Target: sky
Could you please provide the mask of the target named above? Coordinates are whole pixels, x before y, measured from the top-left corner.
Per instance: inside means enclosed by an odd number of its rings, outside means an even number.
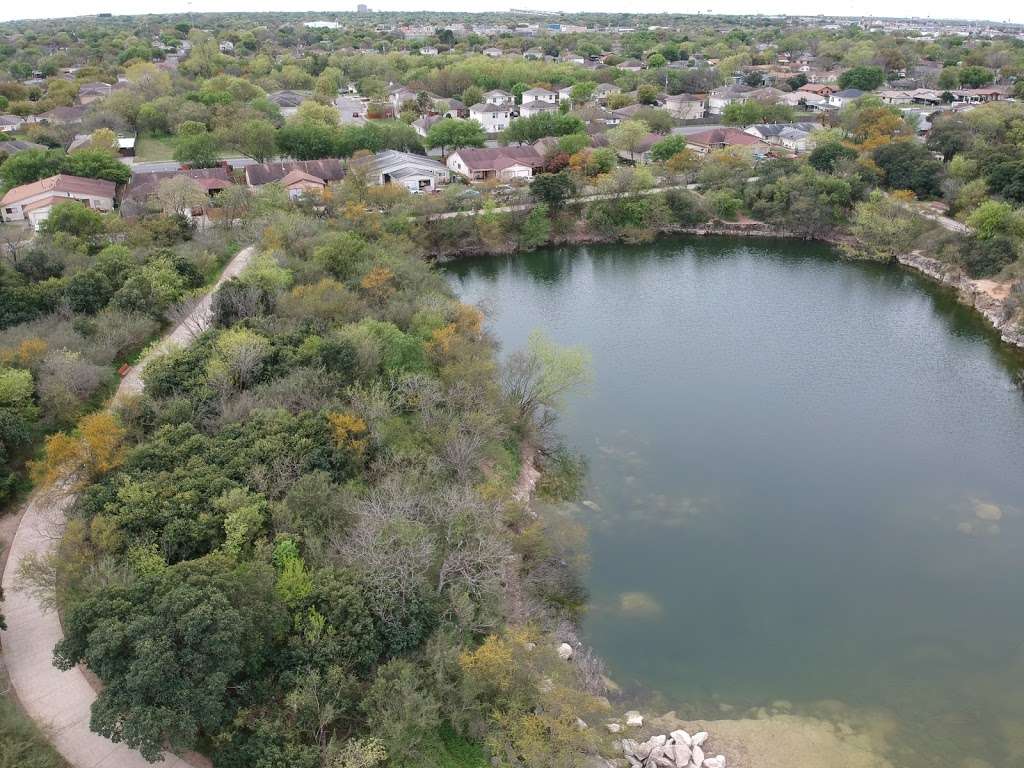
[[[279,0],[114,0],[46,0],[36,4],[7,0],[0,4],[0,21],[25,18],[67,17],[104,12],[124,14],[245,11],[249,12],[295,10]],[[955,0],[834,0],[824,6],[829,14],[948,18],[962,18],[966,12],[973,18],[1024,23],[1024,3],[1019,0],[978,0],[972,3]],[[623,12],[624,4],[619,0],[495,0],[366,0],[371,9],[394,11],[430,10],[435,11],[505,11],[511,7],[562,11]],[[627,5],[630,12],[658,13],[781,14],[808,15],[822,13],[822,0],[710,0],[634,0]],[[356,1],[341,4],[336,0],[300,0],[302,9],[313,11],[355,10]]]

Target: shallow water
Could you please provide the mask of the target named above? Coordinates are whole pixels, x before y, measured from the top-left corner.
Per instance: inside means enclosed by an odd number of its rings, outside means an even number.
[[[618,683],[660,692],[671,707],[710,718],[788,699],[796,711],[870,716],[890,727],[887,753],[897,767],[956,765],[973,757],[1000,768],[1024,764],[1024,398],[1014,382],[1022,364],[975,315],[945,292],[898,268],[839,261],[826,246],[796,242],[689,238],[651,245],[549,250],[528,255],[465,261],[446,267],[463,300],[487,304],[491,329],[507,351],[523,345],[530,331],[540,327],[559,343],[585,345],[593,354],[595,384],[568,404],[561,431],[589,459],[588,504],[575,512],[590,530],[592,605],[583,629]]]

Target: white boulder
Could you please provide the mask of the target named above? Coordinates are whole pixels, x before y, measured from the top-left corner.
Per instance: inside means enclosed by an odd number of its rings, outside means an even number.
[[[616,734],[622,732],[622,725],[616,722],[609,722],[605,726],[609,733]]]
[[[691,752],[691,765],[697,768],[702,768],[704,759],[704,752],[700,746],[693,746]]]
[[[672,745],[673,754],[674,768],[687,768],[691,758],[691,750],[689,746],[683,743],[677,742]]]
[[[702,746],[706,742],[709,737],[708,732],[700,731],[692,736],[691,742],[693,746]]]
[[[703,768],[726,768],[726,761],[723,755],[720,754],[713,757],[705,758],[703,762]]]
[[[676,744],[682,744],[688,747],[692,745],[692,737],[686,730],[682,730],[671,731],[670,736]]]
[[[630,727],[642,727],[644,722],[643,717],[638,711],[633,710],[625,713],[625,717],[626,725]]]
[[[576,722],[577,729],[581,731],[588,729],[588,724],[581,718],[577,717]]]
[[[557,652],[559,657],[564,660],[568,660],[572,658],[574,652],[572,646],[567,643],[562,642],[558,647]]]

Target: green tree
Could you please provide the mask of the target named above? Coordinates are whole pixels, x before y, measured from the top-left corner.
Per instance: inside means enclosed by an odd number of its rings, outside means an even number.
[[[857,152],[852,148],[848,147],[837,140],[830,140],[816,145],[808,157],[808,161],[812,167],[822,172],[829,173],[835,172],[838,163],[843,160],[854,160],[857,156]]]
[[[277,134],[277,146],[282,154],[300,160],[310,160],[333,156],[337,148],[340,135],[337,130],[323,124],[290,122],[280,129]],[[352,153],[337,152],[344,157]]]
[[[854,88],[867,92],[877,89],[885,80],[885,74],[881,68],[876,66],[856,66],[847,70],[840,75],[838,83],[841,89]]]
[[[64,158],[63,153],[56,150],[28,150],[10,157],[0,165],[0,177],[5,187],[14,187],[33,182],[53,175],[59,172],[63,164]]]
[[[980,88],[991,83],[994,77],[992,70],[982,66],[971,65],[959,68],[959,77],[960,85],[965,88]]]
[[[611,129],[607,133],[608,141],[611,147],[620,152],[628,153],[631,160],[635,160],[636,152],[640,150],[642,144],[650,132],[647,124],[639,120],[628,120]]]
[[[674,156],[684,151],[687,147],[686,139],[682,136],[677,135],[673,135],[665,138],[658,142],[652,147],[651,152],[652,159],[658,162],[665,162]]]
[[[261,163],[267,161],[277,153],[277,131],[272,123],[267,120],[260,119],[246,120],[239,125],[225,131],[226,144],[239,152],[243,155]]]
[[[882,171],[884,185],[891,189],[899,190],[904,189],[913,191],[920,198],[934,197],[941,194],[941,181],[943,173],[942,163],[933,157],[926,147],[914,141],[899,141],[881,146],[873,152],[872,158]]]
[[[106,232],[105,220],[101,214],[76,201],[60,202],[53,206],[49,215],[42,224],[41,230],[47,234],[54,235],[60,233],[71,235],[87,242],[95,241]]]
[[[215,135],[210,133],[203,133],[199,134],[179,136],[175,142],[174,159],[178,162],[194,168],[206,168],[213,167],[219,164],[220,143]]]
[[[585,124],[577,117],[569,114],[544,112],[532,116],[515,120],[502,132],[500,139],[503,144],[515,143],[519,144],[532,143],[541,138],[552,136],[562,136],[585,133]]]
[[[425,686],[418,668],[406,659],[394,659],[380,668],[363,701],[363,705],[371,731],[388,745],[389,763],[399,768],[422,765],[424,746],[435,734],[441,723],[439,714],[440,705]]]
[[[563,171],[555,174],[543,173],[535,176],[531,183],[530,191],[535,200],[545,205],[552,211],[558,211],[567,199],[571,197],[574,192],[573,183],[568,174]]]
[[[108,180],[120,184],[125,184],[131,179],[131,171],[130,167],[119,161],[115,155],[108,151],[100,149],[82,149],[67,155],[62,166],[62,171],[71,175]]]
[[[448,151],[466,147],[482,147],[486,140],[486,134],[482,126],[474,120],[467,120],[449,118],[436,121],[427,132],[426,142],[428,147],[441,149],[443,157]]]

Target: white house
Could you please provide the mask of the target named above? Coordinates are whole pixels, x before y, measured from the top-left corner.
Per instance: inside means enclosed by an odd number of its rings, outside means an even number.
[[[105,212],[113,210],[116,185],[110,181],[65,175],[56,175],[38,181],[12,188],[0,200],[0,219],[7,222],[27,220],[37,230],[45,220],[54,205],[69,200],[75,200],[94,210]]]
[[[420,155],[392,150],[384,150],[373,155],[361,158],[353,158],[349,163],[350,170],[359,170],[365,173],[370,183],[381,185],[391,183],[403,185],[412,193],[429,192],[436,190],[438,185],[449,181],[451,177],[450,169],[438,161]]]
[[[864,91],[854,88],[849,88],[828,95],[828,103],[830,107],[841,108],[847,104],[852,102],[864,95]]]
[[[421,55],[430,56],[437,56],[439,53],[439,49],[433,46],[422,46],[419,51]]]
[[[495,47],[487,47],[482,50],[483,55],[493,58],[497,58],[502,57],[503,53],[502,49]]]
[[[703,119],[706,114],[706,104],[704,96],[685,94],[669,95],[665,97],[664,108],[675,117],[685,120]]]
[[[25,122],[23,118],[15,115],[3,114],[5,115],[0,115],[0,132],[15,132]]]
[[[485,131],[489,133],[497,133],[506,129],[514,118],[511,104],[500,104],[482,103],[471,106],[469,117],[481,124]]]
[[[522,102],[524,105],[530,102],[539,101],[546,102],[552,104],[557,103],[558,98],[558,94],[543,88],[533,88],[522,93]]]
[[[484,103],[495,105],[512,104],[514,101],[512,94],[502,90],[497,89],[486,92],[484,95]]]
[[[526,118],[531,117],[546,112],[552,113],[560,110],[557,104],[545,101],[535,100],[536,101],[525,102],[519,107],[519,116]]]

